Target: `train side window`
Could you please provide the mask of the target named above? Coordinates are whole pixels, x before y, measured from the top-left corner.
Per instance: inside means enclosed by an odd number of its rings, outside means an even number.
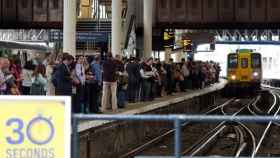
[[[238,66],[238,56],[235,54],[231,54],[230,56],[229,54],[228,67],[229,68],[237,68]]]
[[[244,68],[248,68],[248,59],[246,58],[242,58],[241,61],[241,67]]]
[[[261,66],[261,55],[257,54],[252,54],[252,67],[255,68],[260,68]]]

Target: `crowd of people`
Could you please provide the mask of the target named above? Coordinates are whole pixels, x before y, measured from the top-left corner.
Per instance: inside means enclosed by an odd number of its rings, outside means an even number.
[[[109,109],[115,111],[121,108],[125,108],[127,103],[131,103],[151,101],[158,97],[162,97],[166,95],[173,95],[178,92],[184,92],[191,89],[201,89],[219,81],[219,74],[221,70],[218,63],[197,61],[186,61],[183,59],[178,63],[174,63],[172,58],[168,61],[162,62],[158,59],[149,58],[141,60],[133,57],[127,59],[117,55],[114,58],[111,53],[107,54],[106,60],[101,60],[100,56],[87,58],[79,55],[76,59],[67,53],[63,53],[54,59],[49,58],[41,62],[33,60],[27,61],[23,67],[19,59],[0,58],[0,95],[41,95],[72,96],[72,108],[74,113],[100,113],[105,112]]]

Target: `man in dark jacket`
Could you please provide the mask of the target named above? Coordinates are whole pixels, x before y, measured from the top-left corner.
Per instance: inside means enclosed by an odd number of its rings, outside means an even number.
[[[56,95],[63,96],[71,96],[72,94],[72,84],[71,73],[69,67],[69,66],[72,62],[73,58],[72,56],[66,53],[64,53],[62,59],[62,63],[59,65],[57,67],[55,71],[54,78],[55,91]]]
[[[113,58],[111,53],[108,53],[108,55],[107,59],[103,64],[103,84],[102,103],[101,110],[102,112],[106,112],[108,107],[110,107],[109,104],[110,99],[111,101],[111,107],[113,111],[116,111],[118,109],[117,102],[117,80],[118,66],[117,61]],[[111,96],[111,98],[108,97]]]
[[[174,59],[170,58],[168,63],[166,64],[165,65],[165,69],[167,73],[166,75],[167,85],[166,90],[168,95],[171,95],[175,90],[173,78],[173,70],[174,72],[173,67],[173,60]]]
[[[128,74],[128,101],[133,103],[136,102],[136,98],[137,98],[139,91],[138,93],[138,89],[140,74],[139,66],[136,62],[134,57],[130,58],[130,62],[127,64],[126,69],[126,70]]]

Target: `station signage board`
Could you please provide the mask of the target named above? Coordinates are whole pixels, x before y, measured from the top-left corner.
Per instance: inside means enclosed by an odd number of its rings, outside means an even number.
[[[69,97],[54,97],[10,96],[0,96],[0,108],[1,106],[0,115],[0,155],[4,158],[70,158],[71,117],[71,102]]]
[[[187,33],[183,33],[182,35],[182,39],[191,39],[193,43],[200,44],[212,43],[215,38],[215,34],[207,32],[189,32]]]
[[[85,42],[89,41],[96,42],[107,42],[108,40],[108,33],[104,32],[77,32],[76,35],[77,42]],[[58,31],[54,31],[56,32],[51,32],[50,35],[50,41],[53,42],[61,40],[62,42],[63,37],[63,33]]]

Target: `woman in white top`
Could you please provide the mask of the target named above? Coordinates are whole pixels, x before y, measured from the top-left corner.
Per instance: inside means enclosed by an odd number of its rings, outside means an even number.
[[[32,79],[33,71],[35,68],[35,66],[34,66],[32,61],[28,61],[25,65],[23,70],[21,74],[22,84],[22,94],[25,95],[30,95],[30,91],[32,84]]]

